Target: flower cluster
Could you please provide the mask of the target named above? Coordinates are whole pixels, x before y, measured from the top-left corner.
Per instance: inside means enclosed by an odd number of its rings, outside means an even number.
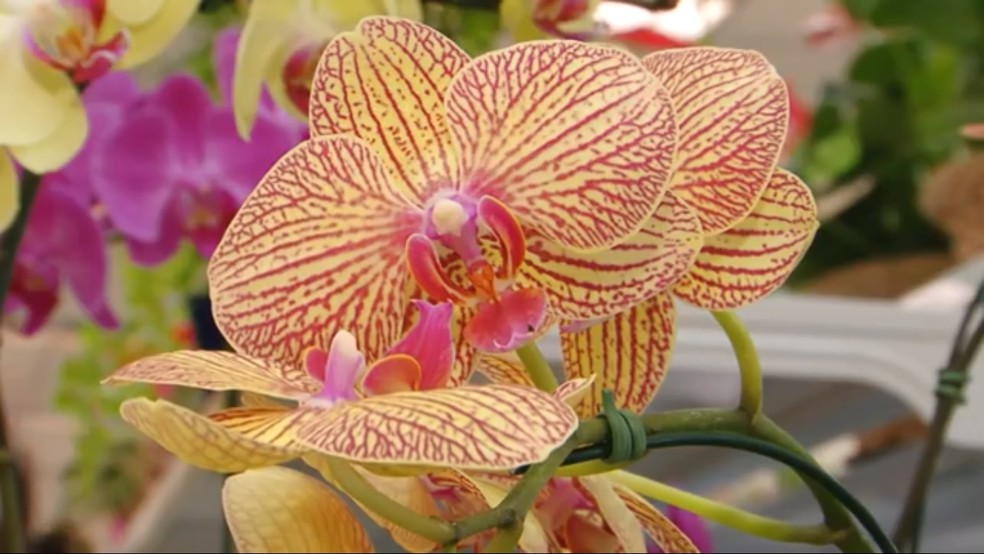
[[[455,521],[487,510],[504,499],[516,481],[509,470],[541,461],[573,437],[579,420],[599,413],[603,389],[611,390],[620,408],[645,411],[667,371],[675,333],[675,305],[679,300],[709,310],[733,309],[755,301],[780,287],[812,239],[817,223],[813,196],[794,174],[776,167],[788,126],[789,100],[785,84],[765,58],[751,51],[703,47],[664,50],[640,59],[618,48],[567,40],[520,43],[472,59],[447,37],[411,19],[371,17],[327,43],[314,70],[307,107],[310,136],[281,157],[250,192],[216,247],[207,271],[216,322],[236,352],[179,351],[137,360],[108,377],[110,383],[140,382],[243,392],[243,405],[204,416],[163,400],[132,399],[121,408],[124,419],[188,463],[231,474],[223,493],[227,520],[241,552],[370,549],[361,526],[332,488],[277,464],[300,457],[337,488],[347,489],[337,463],[348,464],[358,477],[418,513]],[[528,513],[519,543],[524,551],[647,551],[697,551],[692,541],[672,520],[612,478],[599,476],[551,479]],[[535,339],[559,327],[567,380],[558,386],[535,381],[512,353],[528,354]],[[361,506],[409,551],[430,551],[440,546]],[[490,534],[481,532],[457,544],[482,549]],[[476,384],[477,372],[491,384]]]

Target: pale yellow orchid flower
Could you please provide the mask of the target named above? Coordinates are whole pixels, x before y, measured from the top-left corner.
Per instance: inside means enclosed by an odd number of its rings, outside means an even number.
[[[249,13],[238,47],[233,85],[233,102],[238,131],[247,139],[251,130],[264,84],[276,104],[302,121],[306,119],[307,103],[314,70],[323,48],[336,35],[354,28],[362,18],[373,15],[390,15],[420,21],[422,17],[420,0],[253,0],[250,4]]]
[[[51,171],[65,164],[81,147],[87,134],[87,121],[76,87],[101,75],[113,68],[131,67],[150,59],[166,46],[196,11],[198,0],[0,0],[0,105],[5,106],[3,119],[0,123],[0,147],[5,147],[19,164],[36,173]]]
[[[16,172],[11,159],[6,153],[0,151],[0,233],[4,232],[10,225],[13,221],[18,209],[19,197],[19,185]]]

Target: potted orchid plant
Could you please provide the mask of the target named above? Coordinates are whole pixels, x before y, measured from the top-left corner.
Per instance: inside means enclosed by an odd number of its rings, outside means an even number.
[[[762,373],[754,343],[735,312],[782,287],[814,239],[819,223],[814,195],[801,178],[781,165],[791,122],[790,89],[771,63],[758,51],[681,44],[641,56],[607,40],[590,19],[599,2],[582,0],[422,1],[257,0],[227,3],[21,0],[7,20],[18,38],[19,102],[32,106],[0,131],[0,188],[7,197],[3,268],[5,311],[26,310],[25,332],[40,329],[57,301],[57,282],[66,279],[93,322],[108,329],[122,326],[106,295],[109,240],[123,247],[128,262],[164,274],[179,251],[190,269],[162,289],[132,297],[122,333],[164,335],[189,312],[162,313],[156,303],[175,291],[198,298],[197,341],[146,340],[140,353],[94,339],[81,366],[95,367],[106,391],[125,384],[126,398],[107,393],[126,428],[189,465],[228,475],[221,493],[225,519],[238,552],[372,551],[373,545],[355,513],[360,510],[409,552],[695,552],[712,550],[704,519],[776,541],[834,546],[845,552],[897,551],[866,509],[763,411]],[[808,526],[759,516],[630,471],[653,449],[695,445],[736,448],[781,461],[806,481],[822,512],[822,521]],[[733,408],[654,412],[650,406],[670,367],[681,302],[710,312],[734,347],[742,391]],[[244,21],[218,31],[208,51],[207,76],[176,72],[147,87],[124,70],[131,57],[143,62],[170,42],[196,10],[228,10],[221,21]],[[560,334],[563,367],[551,367],[536,345],[548,332]],[[16,502],[3,497],[8,551],[20,551]],[[196,389],[234,400],[222,409],[204,410]],[[202,340],[213,323],[224,344]],[[48,104],[40,108],[28,96],[41,90]],[[138,270],[136,289],[155,280]],[[8,470],[4,491],[17,484]],[[649,2],[667,10],[676,2]]]

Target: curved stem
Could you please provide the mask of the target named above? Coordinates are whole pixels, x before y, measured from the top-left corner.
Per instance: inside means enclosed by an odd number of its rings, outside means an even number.
[[[712,315],[726,334],[733,348],[738,362],[741,375],[741,389],[740,408],[754,420],[762,412],[762,372],[756,349],[749,333],[741,321],[732,311],[712,311]]]
[[[420,514],[394,500],[378,490],[363,477],[356,472],[348,462],[335,457],[326,457],[326,464],[342,489],[354,499],[377,515],[411,532],[440,544],[457,543],[455,530],[452,524]]]
[[[620,484],[646,497],[689,511],[706,519],[741,531],[747,534],[779,542],[801,543],[822,545],[832,543],[837,537],[824,525],[794,525],[779,520],[750,513],[716,501],[651,480],[639,475],[623,471],[615,471],[606,475],[607,479]]]
[[[482,551],[489,553],[511,553],[515,552],[519,541],[523,531],[523,524],[515,523],[500,529],[495,535],[487,544]]]
[[[3,402],[3,387],[0,383],[0,513],[3,520],[3,551],[13,553],[26,552],[26,531],[19,490],[21,485],[13,455],[9,450],[8,432],[5,408]],[[2,317],[14,272],[16,258],[40,184],[41,176],[26,170],[22,175],[19,208],[13,223],[4,234],[0,248],[0,319]]]
[[[525,345],[517,349],[516,353],[535,384],[538,388],[547,392],[553,392],[557,389],[558,385],[556,377],[549,363],[540,351],[535,341],[530,341]]]

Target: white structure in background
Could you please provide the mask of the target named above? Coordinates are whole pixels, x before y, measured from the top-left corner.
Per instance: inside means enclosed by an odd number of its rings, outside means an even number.
[[[643,29],[648,29],[679,41],[690,42],[699,40],[708,34],[728,17],[734,9],[734,0],[680,0],[675,9],[663,11],[651,11],[636,5],[619,2],[602,2],[595,13],[595,19],[599,25],[613,33],[623,33]]]

